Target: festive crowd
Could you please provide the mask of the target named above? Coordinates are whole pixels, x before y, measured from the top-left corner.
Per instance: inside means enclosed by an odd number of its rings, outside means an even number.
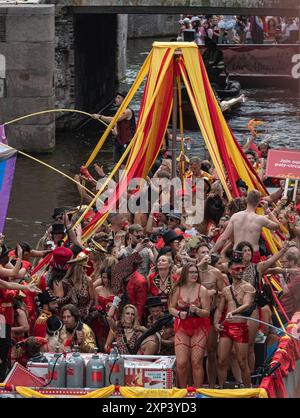
[[[272,328],[261,324],[254,319],[279,327],[289,320],[295,311],[300,309],[300,193],[283,197],[284,185],[264,177],[264,166],[268,144],[262,143],[255,145],[256,140],[253,135],[245,147],[246,156],[266,185],[273,182],[275,193],[263,198],[257,190],[248,191],[244,181],[237,181],[240,197],[228,200],[212,163],[195,156],[190,159],[181,154],[177,162],[178,176],[193,181],[200,178],[204,181],[204,216],[201,224],[191,224],[191,212],[186,208],[180,213],[171,208],[165,209],[170,198],[170,191],[156,190],[158,198],[148,213],[110,213],[93,237],[83,244],[82,233],[97,211],[96,205],[85,214],[83,220],[74,228],[86,206],[55,208],[52,216],[53,222],[34,249],[26,242],[19,242],[13,250],[8,248],[2,235],[0,251],[0,313],[6,322],[6,335],[0,337],[1,375],[2,381],[14,361],[18,361],[25,366],[29,358],[41,361],[41,351],[59,352],[72,350],[77,345],[81,352],[92,352],[97,348],[102,352],[109,352],[114,341],[121,354],[162,355],[176,355],[177,387],[185,387],[189,384],[199,387],[206,381],[213,389],[217,383],[222,388],[231,372],[235,381],[247,387],[251,387],[251,374],[255,369],[254,342],[264,337],[269,350],[275,347],[280,335]],[[166,143],[147,182],[155,189],[156,179],[171,178],[171,160],[167,157]],[[75,178],[95,192],[105,174],[102,166],[94,164],[94,177],[84,168]],[[274,232],[280,249],[273,256],[262,233],[262,227]],[[88,204],[91,200],[86,190],[78,186],[81,203]],[[270,284],[272,277],[282,290]],[[257,207],[264,211],[264,215],[256,215]]]
[[[224,16],[211,15],[191,16],[180,15],[178,40],[184,40],[184,30],[195,30],[194,39],[197,45],[205,45],[206,38],[210,38],[214,42],[220,44],[240,44],[285,43],[296,43],[299,39],[299,17],[256,16],[234,16],[230,15]]]

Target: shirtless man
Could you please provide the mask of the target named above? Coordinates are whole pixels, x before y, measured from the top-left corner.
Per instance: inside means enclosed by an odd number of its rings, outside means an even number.
[[[226,379],[229,362],[233,345],[235,349],[236,356],[241,370],[242,380],[245,387],[251,387],[251,376],[248,361],[248,327],[246,319],[234,319],[234,315],[246,316],[250,316],[254,307],[255,288],[250,284],[242,279],[245,266],[242,261],[242,257],[238,253],[234,253],[229,262],[229,274],[232,279],[232,285],[228,286],[224,288],[214,317],[214,323],[216,330],[220,332],[220,337],[218,349],[218,376],[220,388],[223,388]],[[227,310],[225,322],[220,323],[222,314],[227,304]]]
[[[271,230],[275,230],[279,229],[279,223],[270,220],[268,216],[257,215],[255,212],[260,202],[260,192],[256,190],[251,190],[247,196],[247,206],[246,210],[234,214],[231,218],[223,234],[221,235],[212,249],[211,252],[218,252],[223,247],[227,240],[233,238],[234,248],[236,247],[239,242],[244,241],[250,242],[253,248],[254,252],[252,263],[256,263],[260,261],[259,244],[259,240],[263,226]]]
[[[197,251],[196,256],[200,275],[201,283],[208,291],[211,297],[211,307],[210,316],[211,322],[213,325],[214,318],[214,314],[216,310],[218,298],[218,293],[223,291],[224,281],[222,273],[214,267],[210,266],[211,258],[209,254],[209,247],[205,244],[201,244]],[[207,357],[208,355],[207,369],[208,379],[210,388],[215,388],[217,373],[217,333],[215,328],[211,325],[207,342]]]

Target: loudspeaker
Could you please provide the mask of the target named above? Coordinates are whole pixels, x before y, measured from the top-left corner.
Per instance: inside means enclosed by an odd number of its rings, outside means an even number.
[[[193,29],[185,29],[183,32],[183,38],[185,42],[190,42],[194,41],[195,37],[195,30]]]

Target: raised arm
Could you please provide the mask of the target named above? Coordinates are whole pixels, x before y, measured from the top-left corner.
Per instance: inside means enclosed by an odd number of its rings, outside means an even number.
[[[290,242],[286,241],[285,242],[282,248],[276,253],[266,260],[261,262],[257,264],[257,268],[258,272],[262,275],[265,274],[268,269],[274,266],[278,260],[282,257],[287,250],[292,246]]]
[[[280,223],[278,222],[274,222],[274,220],[270,220],[268,216],[263,216],[262,214],[260,221],[261,219],[261,226],[264,227],[268,228],[270,230],[274,230],[274,231],[279,229],[280,227]]]
[[[226,228],[222,234],[221,234],[213,248],[211,249],[210,253],[218,252],[222,249],[225,244],[231,237],[233,233],[233,225],[232,218],[231,218]]]

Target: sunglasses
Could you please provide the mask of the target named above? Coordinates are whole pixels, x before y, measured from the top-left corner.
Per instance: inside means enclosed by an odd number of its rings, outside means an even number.
[[[232,270],[237,272],[240,271],[244,271],[245,269],[244,265],[243,267],[232,267]]]

